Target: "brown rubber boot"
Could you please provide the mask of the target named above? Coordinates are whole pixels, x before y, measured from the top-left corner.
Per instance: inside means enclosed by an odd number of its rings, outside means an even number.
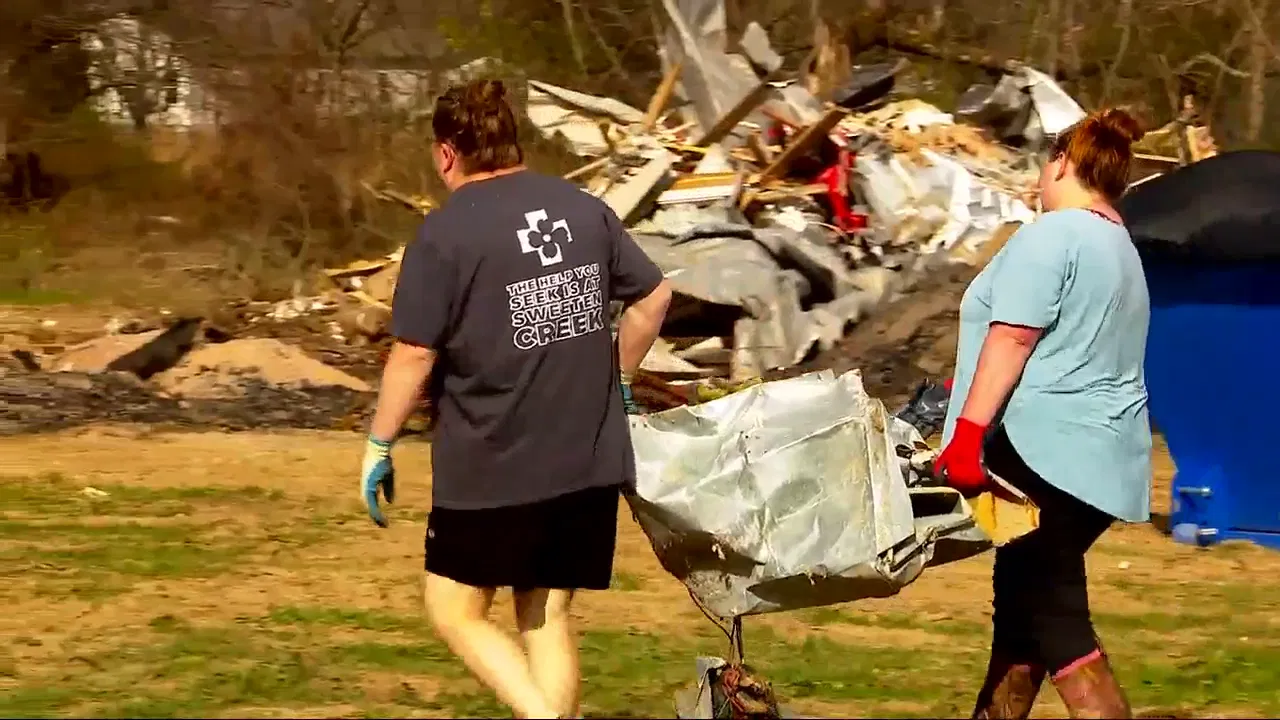
[[[1125,720],[1133,717],[1132,710],[1124,693],[1113,673],[1106,655],[1098,651],[1055,676],[1053,680],[1071,718],[1091,718],[1113,720]]]
[[[1046,675],[1044,668],[1029,664],[1009,662],[993,652],[984,684],[979,694],[972,716],[973,720],[1025,720],[1029,716]]]

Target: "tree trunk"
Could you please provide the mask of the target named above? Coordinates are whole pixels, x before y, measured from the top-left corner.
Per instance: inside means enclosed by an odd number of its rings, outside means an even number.
[[[585,54],[577,35],[572,0],[560,0],[563,18],[567,35],[576,64],[581,75],[585,77],[587,73]]]
[[[1267,71],[1270,59],[1269,42],[1266,36],[1266,27],[1269,14],[1265,4],[1259,3],[1252,6],[1253,18],[1253,30],[1249,48],[1248,87],[1248,99],[1245,138],[1248,143],[1255,144],[1261,139],[1266,117],[1266,97]]]
[[[1062,21],[1062,0],[1048,0],[1048,11],[1047,15],[1048,27],[1046,34],[1049,40],[1046,52],[1045,71],[1051,76],[1058,76],[1060,61],[1060,49],[1063,32]]]

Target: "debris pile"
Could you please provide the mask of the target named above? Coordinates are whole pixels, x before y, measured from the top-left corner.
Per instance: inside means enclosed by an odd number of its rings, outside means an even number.
[[[868,391],[887,401],[902,401],[920,381],[947,372],[955,352],[955,314],[964,286],[1018,225],[1035,218],[1030,199],[1047,141],[1085,113],[1051,77],[1026,66],[1013,66],[997,83],[969,88],[949,113],[900,91],[906,61],[852,66],[819,32],[809,56],[792,68],[772,49],[765,29],[753,22],[731,48],[721,0],[663,0],[668,28],[659,48],[666,73],[645,109],[529,79],[524,110],[533,126],[583,160],[567,177],[610,205],[669,279],[676,293],[663,331],[634,387],[641,403],[653,410],[710,400],[758,381],[821,368],[861,369]],[[388,344],[387,328],[403,247],[384,257],[322,272],[323,293],[274,303],[234,302],[208,318],[166,323],[114,322],[105,336],[75,346],[9,347],[0,369],[1,424],[33,405],[21,399],[22,374],[62,373],[79,378],[111,377],[111,385],[82,391],[129,398],[150,392],[156,417],[179,411],[207,419],[238,402],[261,406],[276,393],[287,393],[306,427],[331,411],[331,425],[343,426],[356,405],[366,413]],[[1217,152],[1190,103],[1178,119],[1144,138],[1134,182]],[[423,215],[435,207],[433,200],[366,185],[369,194]],[[27,383],[34,396],[47,396],[83,381],[41,379]],[[68,400],[92,409],[102,403],[92,397]]]
[[[318,429],[355,429],[365,427],[370,401],[368,394],[341,387],[314,386],[305,388],[282,387],[250,376],[240,379],[241,393],[233,398],[187,398],[169,395],[127,373],[40,372],[27,369],[19,372],[0,364],[0,435],[51,431],[97,423],[123,423],[194,429],[252,430],[278,428]]]
[[[342,387],[358,392],[372,392],[369,384],[307,355],[297,348],[274,339],[253,338],[203,346],[186,355],[177,365],[156,376],[157,384],[171,394],[191,398],[235,398],[247,393],[242,381],[250,377],[274,386],[292,388],[321,387]]]
[[[234,339],[201,318],[178,318],[165,328],[148,329],[153,323],[107,323],[113,332],[62,348],[54,343],[40,343],[8,333],[3,338],[6,352],[0,355],[0,435],[51,430],[100,422],[137,423],[160,426],[243,430],[273,428],[347,429],[364,426],[372,401],[370,384],[305,354],[299,347],[279,340],[251,337]]]
[[[990,127],[958,124],[955,117],[915,98],[894,99],[892,90],[905,62],[850,68],[845,82],[818,98],[807,75],[814,55],[795,69],[786,68],[759,24],[749,25],[739,43],[741,53],[730,53],[720,4],[666,2],[670,31],[661,48],[667,72],[645,111],[543,83],[530,82],[529,119],[548,137],[559,137],[588,163],[567,175],[613,208],[645,251],[663,268],[677,293],[662,340],[645,361],[644,370],[676,382],[716,376],[739,382],[798,365],[836,346],[849,329],[942,264],[967,261],[1001,225],[1028,221],[1035,215],[1021,198],[1033,185],[1038,167],[1032,153],[999,143]],[[1077,120],[1084,112],[1046,76],[1029,69],[1000,87],[1006,106],[1020,100],[1021,126],[1003,122],[1005,136],[1051,133]],[[970,93],[971,117],[1002,118],[976,89]]]

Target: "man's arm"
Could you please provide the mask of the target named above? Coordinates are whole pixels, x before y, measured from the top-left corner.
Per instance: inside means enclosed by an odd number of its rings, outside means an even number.
[[[370,435],[375,439],[385,442],[393,441],[417,405],[435,362],[436,354],[433,350],[403,342],[397,340],[390,350],[382,376],[376,410],[370,429]]]
[[[660,268],[649,258],[625,229],[612,210],[605,208],[605,222],[612,239],[610,270],[611,300],[619,300],[627,304],[619,321],[618,334],[619,367],[623,385],[628,385],[659,334],[672,296],[672,291]]]
[[[660,333],[672,295],[669,283],[664,277],[649,294],[626,307],[619,321],[618,340],[620,372],[624,382],[628,382],[638,370],[640,365]]]
[[[369,433],[377,441],[392,442],[419,402],[437,358],[437,349],[445,343],[452,311],[455,270],[451,257],[441,243],[442,239],[427,236],[429,221],[424,223],[417,239],[405,249],[393,298],[390,334],[397,339],[390,350],[383,372],[376,412]]]

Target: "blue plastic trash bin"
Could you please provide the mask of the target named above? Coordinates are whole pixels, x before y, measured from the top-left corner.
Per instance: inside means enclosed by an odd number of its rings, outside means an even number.
[[[1277,471],[1280,443],[1275,424],[1280,414],[1280,263],[1254,263],[1237,266],[1201,266],[1147,260],[1145,267],[1152,303],[1146,370],[1153,424],[1164,434],[1177,469],[1172,488],[1170,527],[1176,540],[1206,545],[1230,539],[1246,539],[1280,549],[1280,475]]]
[[[1177,469],[1172,488],[1171,528],[1175,539],[1200,545],[1243,538],[1280,549],[1280,475],[1276,468],[1280,440],[1272,427],[1280,415],[1280,153],[1269,151],[1235,151],[1205,159],[1136,186],[1121,199],[1118,206],[1143,260],[1152,302],[1146,369],[1153,425],[1164,434]]]

